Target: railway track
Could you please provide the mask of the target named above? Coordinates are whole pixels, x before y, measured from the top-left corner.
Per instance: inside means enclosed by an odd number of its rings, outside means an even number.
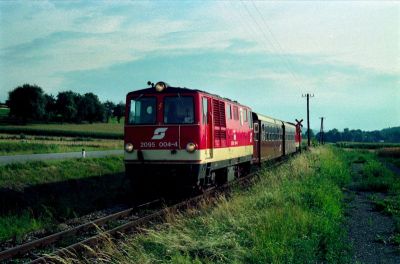
[[[18,263],[22,262],[35,263],[48,263],[54,261],[56,257],[69,256],[73,253],[78,252],[90,246],[94,246],[107,237],[115,237],[120,234],[134,231],[141,227],[153,222],[160,222],[167,213],[180,211],[195,206],[200,201],[206,198],[215,196],[219,193],[223,192],[235,185],[242,185],[248,182],[257,174],[258,170],[221,186],[209,189],[202,194],[188,199],[139,217],[133,213],[162,202],[160,200],[156,200],[142,204],[136,207],[123,210],[80,225],[67,230],[50,235],[0,252],[0,263]],[[56,244],[74,236],[79,236],[81,240],[60,248],[54,250]],[[98,232],[99,227],[104,227],[112,221],[120,221],[121,223],[102,232]],[[281,160],[270,165],[269,168],[276,167],[282,164],[286,160]],[[82,239],[82,233],[90,231],[96,231],[96,234],[86,235],[86,238]],[[50,254],[44,254],[39,251],[44,249],[45,247]],[[51,251],[47,248],[51,247]]]

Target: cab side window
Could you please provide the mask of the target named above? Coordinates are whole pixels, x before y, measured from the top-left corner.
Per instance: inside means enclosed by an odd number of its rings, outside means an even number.
[[[204,97],[202,99],[202,117],[203,115],[202,121],[203,119],[203,124],[207,124],[208,122],[208,99]]]

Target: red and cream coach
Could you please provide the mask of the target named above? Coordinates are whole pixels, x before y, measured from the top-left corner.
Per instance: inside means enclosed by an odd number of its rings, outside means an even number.
[[[267,123],[266,118],[251,112],[250,108],[228,99],[202,91],[185,88],[170,87],[165,82],[159,82],[154,85],[149,82],[150,88],[134,91],[128,94],[126,100],[125,143],[125,159],[126,175],[131,179],[134,190],[138,192],[151,190],[157,192],[173,187],[202,187],[215,184],[220,184],[233,179],[248,171],[252,163],[262,161],[261,155],[266,147],[273,143],[264,142],[262,132]],[[282,136],[278,136],[278,130],[274,130],[274,141],[284,142],[284,131],[279,132]],[[282,130],[283,123],[276,120],[275,128]],[[280,157],[278,150],[273,152],[272,157]],[[294,145],[294,134],[290,133],[290,138]],[[291,133],[296,129],[289,124]],[[285,148],[292,150],[292,143]],[[257,118],[253,126],[253,117]],[[273,145],[279,148],[276,142]]]

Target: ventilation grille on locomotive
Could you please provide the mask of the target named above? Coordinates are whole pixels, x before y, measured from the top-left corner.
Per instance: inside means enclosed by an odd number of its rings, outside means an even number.
[[[220,127],[226,127],[226,123],[225,108],[225,104],[223,101],[219,101],[214,99],[213,102],[213,107],[214,121],[214,125]]]

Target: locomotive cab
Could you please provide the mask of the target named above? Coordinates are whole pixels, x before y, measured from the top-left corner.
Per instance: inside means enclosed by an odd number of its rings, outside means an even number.
[[[153,87],[129,93],[126,98],[125,135],[125,162],[126,174],[131,180],[134,193],[141,196],[143,192],[148,193],[181,192],[185,189],[199,188],[237,177],[240,171],[240,164],[249,168],[252,156],[252,121],[250,109],[235,102],[202,91],[183,88],[169,87],[164,83],[158,83]]]
[[[135,91],[127,95],[126,108],[125,141],[125,160],[126,174],[131,180],[135,192],[142,191],[159,193],[167,186],[172,187],[181,184],[192,186],[200,167],[195,164],[200,158],[200,154],[197,150],[200,136],[198,117],[195,113],[198,106],[196,93],[188,89],[170,88],[158,91],[152,88]],[[187,177],[179,177],[184,174]],[[147,191],[143,188],[147,186]]]

